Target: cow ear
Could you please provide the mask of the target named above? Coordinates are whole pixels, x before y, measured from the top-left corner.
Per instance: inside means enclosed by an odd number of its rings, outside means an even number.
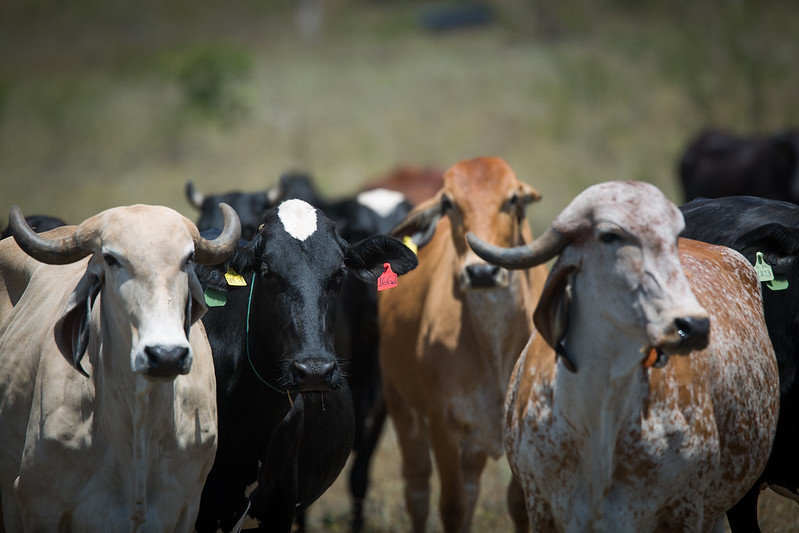
[[[577,270],[575,266],[570,266],[558,268],[557,264],[547,280],[538,304],[533,315],[533,321],[536,328],[552,348],[556,349],[567,333],[571,300],[572,282]]]
[[[91,313],[94,302],[102,287],[103,281],[101,275],[95,272],[89,267],[69,298],[65,309],[54,328],[54,335],[57,346],[68,362],[82,374],[88,377],[88,375],[81,365],[81,360],[88,347],[91,319]]]
[[[435,197],[431,198],[420,204],[409,213],[402,222],[391,231],[391,236],[400,238],[406,236],[410,237],[417,247],[421,248],[427,244],[433,237],[438,222],[452,207],[452,203],[446,193],[441,190]]]
[[[367,282],[375,282],[384,270],[383,263],[389,263],[393,272],[400,276],[416,268],[418,261],[415,254],[407,246],[397,239],[383,235],[377,235],[363,240],[347,247],[344,260],[349,272],[353,274],[360,279]]]
[[[189,337],[189,332],[192,325],[199,320],[207,312],[208,308],[206,304],[202,286],[193,268],[189,266],[188,273],[188,279],[189,295],[187,302],[184,322],[184,326],[187,338]]]

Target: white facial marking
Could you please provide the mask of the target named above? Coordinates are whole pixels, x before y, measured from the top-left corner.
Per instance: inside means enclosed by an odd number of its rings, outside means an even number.
[[[302,200],[296,199],[292,199],[281,203],[278,209],[278,215],[286,232],[295,238],[301,241],[305,240],[317,230],[317,217],[315,208]]]
[[[381,216],[384,217],[388,216],[405,198],[403,194],[399,192],[386,189],[373,189],[375,190],[366,191],[358,194],[357,201],[361,204],[371,209]]]

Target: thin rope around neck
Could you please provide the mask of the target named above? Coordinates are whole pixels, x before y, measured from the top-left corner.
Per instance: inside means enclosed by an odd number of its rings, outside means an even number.
[[[271,384],[265,379],[262,377],[255,367],[251,359],[250,353],[249,332],[250,311],[253,291],[256,274],[254,271],[251,282],[248,300],[245,332],[246,344],[246,354],[251,368],[260,381],[276,392],[280,394],[286,393],[290,397],[288,389],[284,391],[277,388]]]

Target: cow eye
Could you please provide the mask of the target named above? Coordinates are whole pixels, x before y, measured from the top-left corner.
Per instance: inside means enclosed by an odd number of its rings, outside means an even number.
[[[598,237],[600,241],[605,244],[610,244],[608,245],[617,244],[623,242],[623,238],[620,234],[613,232],[602,232]]]
[[[451,199],[446,195],[442,195],[441,200],[441,205],[442,213],[446,213],[453,210],[454,205]]]
[[[104,260],[107,265],[112,267],[120,265],[118,261],[113,255],[109,254],[104,254],[103,257]]]

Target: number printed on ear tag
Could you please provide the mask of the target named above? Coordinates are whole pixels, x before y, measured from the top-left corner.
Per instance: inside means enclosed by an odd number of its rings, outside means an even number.
[[[246,286],[247,284],[243,276],[242,276],[229,267],[228,267],[225,274],[225,278],[229,286]]]
[[[762,282],[774,280],[774,275],[771,267],[764,260],[762,252],[756,252],[756,263],[754,267],[760,281]]]
[[[380,291],[390,289],[398,286],[398,275],[392,271],[390,263],[384,263],[384,271],[382,275],[378,278],[377,283],[377,290]]]

